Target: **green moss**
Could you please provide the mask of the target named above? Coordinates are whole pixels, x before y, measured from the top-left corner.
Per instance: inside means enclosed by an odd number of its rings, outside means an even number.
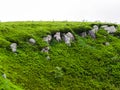
[[[118,27],[118,31],[113,35],[109,34],[105,31],[103,30],[99,30],[96,34],[96,39],[92,39],[91,37],[87,36],[85,39],[78,35],[82,32],[91,30],[93,25],[98,25],[99,27],[108,23],[88,22],[36,22],[32,21],[34,22],[5,22],[0,23],[0,72],[2,73],[6,73],[8,79],[4,79],[1,73],[0,82],[0,89],[3,90],[22,90],[18,87],[22,87],[25,90],[72,90],[70,89],[77,90],[87,90],[85,89],[94,90],[99,90],[103,89],[108,90],[119,90],[120,86],[120,50],[120,43],[119,45],[120,40],[118,36],[119,36],[119,24]],[[63,41],[57,42],[54,38],[51,42],[50,45],[46,44],[47,43],[43,41],[43,37],[49,34],[55,35],[54,34],[58,31],[65,33],[69,31],[73,33],[75,37],[75,41],[71,42],[71,46],[67,46]],[[12,42],[16,42],[18,46],[17,47],[17,53],[13,53],[10,49],[10,45]],[[50,49],[49,53],[42,53],[41,51],[43,47],[48,46],[51,48]],[[33,38],[37,41],[35,45],[33,45],[28,42],[29,38]],[[107,46],[103,43],[108,42],[111,44]],[[45,59],[48,55],[50,56],[50,60]],[[110,24],[108,25],[112,25],[114,24]]]

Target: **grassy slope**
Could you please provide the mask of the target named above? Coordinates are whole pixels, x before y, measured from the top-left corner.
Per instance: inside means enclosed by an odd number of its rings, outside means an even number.
[[[108,89],[119,90],[120,88],[120,55],[119,57],[120,51],[120,41],[119,37],[110,35],[105,32],[106,31],[100,30],[97,34],[97,38],[98,39],[94,40],[90,37],[83,38],[78,35],[79,32],[90,30],[93,23],[87,22],[81,22],[83,23],[77,22],[8,22],[4,23],[0,23],[0,76],[2,83],[0,83],[0,88],[5,82],[9,81],[4,89],[9,88],[8,90],[14,90],[13,88],[17,88],[15,90],[19,90],[19,86],[25,90],[54,90],[52,89],[59,90],[68,90],[91,89],[103,89],[107,90]],[[51,43],[50,44],[50,50],[49,55],[51,58],[51,60],[46,60],[46,58],[47,54],[39,52],[41,51],[41,50],[44,46],[48,46],[43,40],[42,42],[42,37],[46,36],[48,34],[53,34],[57,31],[66,32],[70,31],[74,33],[76,40],[73,42],[71,47],[65,45],[63,41],[59,43],[57,42],[53,39]],[[9,47],[10,43],[12,43],[13,42],[17,42],[18,44],[18,50],[17,54],[12,53]],[[28,43],[28,39],[32,37],[37,41],[35,45],[32,45]],[[7,75],[7,79],[3,79],[2,77],[2,73],[4,73]],[[110,42],[110,45],[108,46],[103,45],[104,42]],[[119,36],[119,27],[118,29],[118,33],[115,34]],[[102,23],[94,23],[99,25]]]

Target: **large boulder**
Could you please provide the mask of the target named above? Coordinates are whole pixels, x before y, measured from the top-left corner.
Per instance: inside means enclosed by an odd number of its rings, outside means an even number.
[[[62,40],[61,39],[60,32],[56,32],[56,35],[55,33],[54,37],[58,42]]]
[[[17,50],[17,43],[12,43],[10,46],[10,47],[12,51],[12,52],[16,52]]]

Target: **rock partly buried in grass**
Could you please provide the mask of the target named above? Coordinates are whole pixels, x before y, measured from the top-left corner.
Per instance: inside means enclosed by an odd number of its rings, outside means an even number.
[[[46,59],[49,60],[51,59],[50,56],[47,56]]]
[[[105,42],[104,44],[105,46],[109,46],[111,44],[109,42]]]
[[[97,25],[94,25],[92,30],[94,33],[98,32],[99,28]]]
[[[14,51],[14,54],[17,50],[17,43],[12,43],[10,46],[10,47],[13,53]]]
[[[60,32],[56,32],[56,35],[55,33],[54,37],[58,42],[61,41],[61,37]]]
[[[72,33],[70,32],[69,32],[65,35],[70,38],[71,42],[72,41],[75,39]]]
[[[95,33],[91,30],[88,32],[88,36],[89,35],[94,39],[96,39],[96,37]]]
[[[6,78],[6,74],[4,72],[2,76],[5,80]]]
[[[85,37],[87,36],[87,33],[85,32],[83,32],[79,35],[84,38]]]
[[[51,35],[48,35],[42,39],[49,44],[52,39],[52,36]]]
[[[31,38],[29,39],[29,43],[34,44],[36,43],[35,39]]]
[[[104,25],[100,27],[102,28],[108,32],[109,33],[115,33],[117,31],[115,27],[116,26],[112,26]]]
[[[68,32],[69,33],[64,34],[66,33],[63,34],[63,39],[68,46],[71,46],[71,42],[75,39],[72,33]]]
[[[50,49],[49,47],[44,47],[41,51],[41,52],[45,52],[48,53]]]

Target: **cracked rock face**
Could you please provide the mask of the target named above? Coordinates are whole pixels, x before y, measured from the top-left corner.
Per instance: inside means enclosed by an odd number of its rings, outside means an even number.
[[[16,52],[17,50],[17,43],[12,43],[10,46],[10,47],[12,51],[12,52]]]
[[[55,33],[54,37],[58,42],[62,40],[61,39],[60,32],[56,32],[56,35]]]
[[[48,35],[42,39],[49,44],[52,39],[52,36],[51,35]]]
[[[31,38],[30,37],[29,41],[31,44],[35,44],[36,43],[35,39]]]

